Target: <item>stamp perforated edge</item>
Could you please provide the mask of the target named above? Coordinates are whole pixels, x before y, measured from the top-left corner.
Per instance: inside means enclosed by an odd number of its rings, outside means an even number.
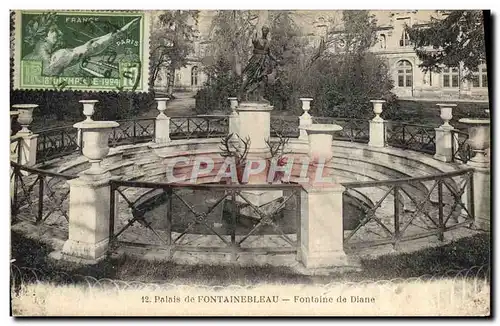
[[[140,85],[134,91],[134,93],[149,92],[150,88],[149,82],[150,62],[150,35],[152,20],[152,11],[148,10],[69,10],[14,10],[14,21],[13,25],[14,31],[14,49],[12,49],[14,56],[13,79],[13,90],[38,91],[54,90],[49,88],[35,88],[23,87],[21,84],[21,73],[20,69],[21,65],[21,48],[22,44],[21,33],[21,23],[22,25],[21,14],[24,12],[40,12],[75,13],[81,12],[84,13],[105,13],[128,14],[139,13],[143,15],[144,21],[142,25],[143,45],[143,49],[141,67],[142,79]],[[107,93],[120,91],[117,89],[102,90],[90,89],[78,89],[73,91]],[[128,90],[124,92],[131,92]]]

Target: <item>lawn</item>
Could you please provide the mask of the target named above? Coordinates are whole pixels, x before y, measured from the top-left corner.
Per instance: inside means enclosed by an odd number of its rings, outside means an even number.
[[[118,258],[108,258],[95,265],[85,266],[49,259],[48,254],[53,250],[46,245],[27,238],[16,232],[12,232],[12,257],[16,266],[20,268],[24,267],[33,268],[39,271],[47,281],[67,283],[69,277],[64,273],[73,274],[88,275],[98,279],[105,278],[146,282],[166,282],[182,284],[223,285],[235,284],[244,285],[266,283],[308,284],[327,283],[334,281],[355,281],[418,277],[426,274],[443,275],[452,270],[468,269],[474,266],[482,266],[490,263],[490,234],[483,233],[467,238],[463,238],[440,247],[429,248],[411,253],[404,253],[396,255],[387,255],[361,261],[362,271],[353,271],[342,274],[338,273],[325,276],[318,276],[298,275],[289,268],[268,266],[256,267],[242,267],[230,265],[222,267],[215,265],[182,265],[171,262],[146,260],[128,256],[122,256]]]

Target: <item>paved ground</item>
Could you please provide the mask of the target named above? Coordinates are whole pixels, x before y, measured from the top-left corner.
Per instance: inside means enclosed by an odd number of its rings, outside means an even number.
[[[167,102],[167,109],[165,113],[169,116],[186,116],[195,115],[194,109],[195,107],[195,99],[194,97],[196,93],[192,92],[180,92],[178,93],[174,93],[175,99],[171,100]],[[158,114],[158,112],[154,106],[149,112],[144,113],[144,117],[156,117]]]

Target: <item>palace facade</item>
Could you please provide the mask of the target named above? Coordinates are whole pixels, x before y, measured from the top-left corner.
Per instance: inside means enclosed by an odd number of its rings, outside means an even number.
[[[480,65],[474,73],[474,79],[470,81],[464,81],[462,77],[464,72],[463,67],[444,67],[440,73],[434,72],[425,73],[419,66],[420,62],[407,35],[404,30],[404,26],[424,25],[429,22],[431,17],[444,18],[448,13],[444,11],[430,10],[414,10],[410,11],[370,11],[377,18],[377,41],[370,50],[374,53],[385,58],[394,82],[393,92],[401,99],[416,100],[421,100],[488,101],[488,85],[486,64]],[[195,91],[199,89],[208,78],[203,72],[203,59],[206,54],[206,49],[211,22],[216,11],[201,11],[196,26],[198,34],[194,43],[194,50],[187,66],[180,69],[175,73],[175,88],[178,90]],[[342,38],[341,11],[318,11],[293,11],[294,19],[301,29],[310,44],[317,46],[326,35],[338,34],[338,42],[327,50],[333,52],[342,51]],[[164,70],[156,81],[156,88],[166,88],[168,77]]]

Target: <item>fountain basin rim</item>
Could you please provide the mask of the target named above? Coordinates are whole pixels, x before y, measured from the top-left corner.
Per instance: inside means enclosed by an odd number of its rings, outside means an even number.
[[[155,101],[167,101],[171,99],[168,97],[157,97],[153,99],[155,99]]]
[[[34,108],[32,109],[39,107],[39,105],[37,104],[16,104],[12,105],[13,108],[20,109],[27,109]]]
[[[85,103],[83,104],[90,103],[97,103],[100,101],[96,100],[79,100],[80,103]]]
[[[85,129],[97,129],[114,128],[119,126],[119,123],[114,121],[86,121],[82,122],[79,122],[73,125],[74,128]]]
[[[339,125],[333,124],[312,124],[303,128],[305,130],[309,133],[314,133],[318,134],[325,133],[332,133],[334,132],[343,130],[343,127]]]
[[[435,105],[441,107],[455,107],[458,105],[456,104],[451,104],[453,103],[448,104],[444,103],[439,103]]]

